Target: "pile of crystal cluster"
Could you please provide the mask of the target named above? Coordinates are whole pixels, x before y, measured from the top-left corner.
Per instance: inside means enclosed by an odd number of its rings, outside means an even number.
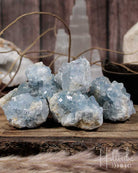
[[[122,83],[118,83],[115,81],[111,83],[106,77],[101,77],[96,79],[92,81],[91,70],[89,62],[85,58],[81,58],[71,62],[63,64],[56,75],[52,75],[50,68],[46,66],[41,62],[30,66],[26,72],[27,81],[23,83],[17,88],[10,92],[2,98],[0,100],[0,105],[3,109],[8,120],[11,125],[18,128],[34,128],[40,125],[46,121],[50,111],[54,119],[59,123],[67,127],[71,126],[87,130],[91,130],[100,127],[103,123],[103,119],[114,121],[124,121],[130,118],[130,117],[135,111],[132,101],[130,99],[130,95],[126,91]]]

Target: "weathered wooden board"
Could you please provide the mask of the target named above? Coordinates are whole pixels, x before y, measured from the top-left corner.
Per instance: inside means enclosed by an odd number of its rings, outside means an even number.
[[[35,38],[39,35],[40,26],[39,23],[39,15],[34,15],[26,17],[25,17],[20,20],[6,31],[5,32],[2,36],[6,39],[11,41],[15,43],[17,46],[23,50],[30,44],[32,43]],[[22,14],[34,11],[39,11],[39,0],[26,0],[28,1],[20,0],[7,0],[5,1],[1,1],[1,14],[0,18],[2,25],[1,29],[5,27],[16,18],[20,15],[22,15]],[[35,46],[31,49],[33,51],[40,50],[40,45],[39,40]]]
[[[96,130],[92,131],[86,131],[75,129],[64,128],[50,120],[42,126],[36,129],[23,130],[19,130],[11,127],[5,117],[3,112],[1,110],[0,121],[0,155],[17,154],[25,155],[34,154],[41,152],[57,151],[64,150],[68,151],[72,153],[79,151],[82,151],[88,149],[98,152],[102,149],[103,153],[106,149],[111,150],[115,148],[126,150],[128,147],[131,153],[138,152],[138,106],[136,106],[137,114],[133,115],[130,120],[123,123],[104,123],[101,127]]]
[[[106,16],[107,5],[106,0],[99,1],[95,0],[86,0],[87,8],[87,12],[89,19],[89,30],[92,38],[91,39],[91,43],[92,47],[103,47],[103,48],[107,47],[107,14]],[[106,52],[100,52],[101,55],[104,60],[106,57]]]
[[[0,31],[2,28],[2,18],[1,15],[2,17],[2,12],[1,1],[3,0],[0,0]]]
[[[115,50],[122,50],[122,42],[123,36],[127,31],[130,28],[137,22],[138,16],[138,0],[103,0],[99,1],[95,0],[86,0],[87,8],[87,13],[89,17],[90,33],[92,37],[91,42],[92,46],[96,46],[109,48]],[[32,11],[47,11],[52,12],[58,15],[64,19],[68,25],[69,23],[69,18],[72,12],[72,8],[75,3],[75,0],[65,0],[67,1],[59,0],[52,1],[50,0],[0,0],[0,30],[21,14]],[[41,16],[35,15],[30,17],[29,17],[22,20],[12,27],[5,32],[4,37],[14,42],[22,49],[26,48],[27,45],[32,42],[37,35],[46,29],[54,25],[55,23],[55,19],[51,17],[47,16]],[[50,32],[51,33],[41,39],[41,45],[39,42],[34,46],[32,50],[39,50],[39,48],[43,49],[47,49],[54,50],[55,46],[55,38],[54,33]],[[122,56],[114,53],[110,53],[110,59],[116,61],[120,61],[121,63]],[[45,65],[49,65],[53,57],[51,57],[44,60]],[[106,58],[106,52],[101,52],[102,57]],[[58,23],[57,28],[62,27],[62,25]]]
[[[108,35],[109,39],[109,48],[115,50],[122,51],[123,41],[123,37],[126,32],[138,21],[138,1],[136,0],[109,0],[108,3],[109,8],[108,9],[108,14],[109,22],[108,20],[109,26],[109,31]],[[115,61],[122,62],[122,55],[110,53],[110,59]]]
[[[71,14],[72,8],[72,7],[74,4],[74,0],[68,0],[64,1],[60,0],[53,1],[49,0],[41,0],[40,8],[41,11],[45,11],[53,13],[57,15],[63,19],[67,24],[68,26],[69,24],[69,18]],[[54,27],[56,23],[56,28],[64,28],[63,24],[54,18],[50,16],[43,15],[41,16],[40,17],[40,31],[41,33],[45,30],[51,27]],[[50,31],[46,36],[42,37],[41,42],[41,49],[51,50],[54,51],[55,49],[55,44],[56,38],[53,31]],[[49,65],[52,60],[53,60],[53,56],[47,58],[42,60],[46,65]],[[55,67],[52,67],[52,71],[53,69]]]

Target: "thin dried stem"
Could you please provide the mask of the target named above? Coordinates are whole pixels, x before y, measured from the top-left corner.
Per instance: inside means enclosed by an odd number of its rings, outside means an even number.
[[[123,75],[121,74],[128,75],[137,75],[137,73],[125,73],[127,72],[123,73],[121,72],[111,71],[104,68],[106,67],[102,66],[102,69],[107,72],[113,74],[118,74]]]
[[[26,57],[29,59],[41,59],[49,57],[55,54],[53,53],[49,53],[49,54],[37,56],[38,57]],[[24,57],[25,57],[25,56],[24,55]]]
[[[30,45],[22,52],[17,51],[17,52],[20,56],[19,55],[20,60],[19,64],[15,73],[11,79],[8,83],[8,84],[5,85],[0,91],[1,92],[11,83],[19,70],[21,63],[23,57],[26,52],[33,47],[34,43],[35,45],[36,43],[39,39],[50,31],[51,31],[55,28],[50,28],[45,31],[34,40],[31,45]],[[18,57],[12,64],[8,71],[4,76],[4,77],[1,78],[0,83],[1,83],[4,78],[10,73],[16,64],[18,60]]]
[[[11,65],[7,72],[1,79],[2,80],[7,77],[7,76],[12,70],[16,64],[20,57],[20,55]]]
[[[100,62],[104,62],[101,60],[97,60],[99,61],[92,62],[89,64],[94,65]],[[101,65],[100,64],[100,66],[101,66]]]
[[[21,55],[24,56],[26,52],[34,46],[38,40],[49,32],[54,30],[54,28],[50,28],[46,30],[33,41],[22,53]]]
[[[14,47],[14,49],[13,47],[11,51],[16,51],[19,56],[11,65],[8,71],[4,76],[4,78],[3,76],[0,80],[0,84],[1,84],[3,79],[8,75],[9,75],[13,68],[15,67],[16,63],[20,57],[20,51],[18,50]]]
[[[7,53],[12,51],[16,51],[19,55],[20,60],[16,71],[14,75],[11,79],[8,84],[7,84],[0,90],[0,94],[2,94],[2,91],[12,82],[18,71],[19,71],[23,56],[26,57],[27,54],[36,53],[48,53],[47,55],[43,55],[33,58],[35,59],[42,58],[46,58],[55,54],[55,55],[59,55],[50,63],[50,67],[56,60],[56,59],[60,57],[61,56],[68,56],[68,62],[70,62],[70,58],[72,58],[74,60],[81,56],[83,54],[94,49],[103,50],[101,51],[111,52],[124,55],[130,55],[134,54],[138,52],[138,50],[134,52],[130,53],[126,53],[118,51],[116,51],[109,49],[97,47],[93,47],[86,50],[85,50],[76,56],[71,56],[71,33],[69,28],[62,18],[61,18],[55,14],[48,12],[31,12],[22,15],[17,18],[6,27],[0,32],[0,36],[9,28],[19,20],[24,17],[27,16],[36,14],[49,15],[54,17],[60,21],[61,22],[62,22],[66,29],[67,29],[69,38],[68,47],[68,55],[61,53],[56,52],[48,50],[32,51],[29,52],[30,49],[35,45],[38,40],[46,34],[51,31],[54,31],[55,37],[56,35],[56,22],[55,20],[55,24],[53,28],[50,28],[46,30],[33,41],[23,52],[19,51],[15,48],[12,49],[12,50],[1,52],[0,53]],[[127,67],[126,66],[125,64],[132,64],[130,63],[121,64],[114,62],[110,62],[113,64],[118,65],[135,74],[138,74],[138,72],[134,71]],[[15,65],[17,61],[17,60],[14,62],[13,62],[9,69],[7,73],[4,77],[6,77],[11,72]],[[92,65],[102,61],[91,62]],[[136,60],[135,64],[137,62]],[[0,73],[2,73],[1,71]]]
[[[56,55],[57,54],[58,55],[65,56],[69,56],[66,54],[57,52],[48,50],[41,50],[39,51],[30,51],[25,53],[24,55],[26,55],[34,53],[52,53]],[[76,59],[76,57],[75,56],[71,56],[72,59]],[[30,59],[38,59],[38,57],[33,57]]]
[[[8,83],[3,87],[2,88],[0,91],[1,94],[3,90],[12,82],[19,70],[21,65],[22,59],[23,57],[21,55],[20,59],[19,64],[16,71],[14,75]]]
[[[86,53],[95,49],[104,51],[109,52],[120,54],[125,55],[130,55],[134,54],[138,52],[138,50],[134,51],[136,52],[126,53],[119,51],[109,49],[97,47],[92,47],[90,48],[85,50],[77,55],[76,58],[77,58],[84,54],[85,53]]]
[[[121,64],[114,62],[111,61],[111,63],[119,66],[125,69],[130,72],[135,73],[133,74],[138,74],[138,72],[137,72],[133,70],[132,70],[125,65],[123,64]]]
[[[46,58],[51,56],[55,54],[52,53],[50,53],[46,55],[41,55],[37,57],[40,58],[43,59],[41,58]]]
[[[59,54],[57,57],[52,60],[49,66],[50,68],[54,63],[60,56]]]
[[[56,18],[63,23],[63,24],[67,30],[68,32],[69,39],[68,52],[68,62],[70,62],[71,48],[71,34],[70,30],[68,26],[64,21],[64,20],[55,14],[48,12],[29,12],[31,13],[26,13],[18,17],[7,26],[0,32],[0,36],[9,28],[18,21],[22,18],[26,16],[37,14],[48,15],[52,16]]]
[[[48,12],[30,12],[32,13],[27,13],[22,15],[17,18],[6,27],[0,32],[0,36],[10,27],[14,24],[19,20],[24,17],[27,16],[35,14],[41,14],[48,15],[52,16],[56,18],[63,23],[67,30],[69,35],[69,40],[68,55],[68,61],[70,61],[71,44],[71,34],[69,29],[66,23],[58,16],[52,13]],[[56,30],[56,27],[52,28],[51,28],[45,31],[34,40],[31,45],[28,46],[24,51],[19,53],[20,57],[21,56],[20,60],[19,65],[16,72],[15,73],[15,74],[9,82],[8,84],[3,87],[0,91],[0,92],[4,90],[13,80],[17,73],[20,67],[22,59],[26,52],[33,47],[34,43],[35,45],[37,41],[48,32],[52,30]],[[15,61],[13,64],[6,75],[10,74],[9,73],[16,63]]]
[[[9,53],[13,51],[13,49],[6,51],[0,51],[0,53]]]
[[[85,50],[76,56],[76,58],[80,57],[80,56],[89,51],[91,51],[95,49],[104,51],[109,52],[120,54],[125,55],[131,55],[136,53],[137,51],[138,53],[138,50],[134,52],[130,53],[126,53],[122,52],[109,49],[97,47],[92,47],[90,48],[86,50]],[[130,69],[131,68],[129,68],[125,66],[127,65],[114,62],[111,62],[111,63],[122,67],[131,72],[135,74],[138,74],[138,72]],[[127,64],[129,64],[128,62]]]

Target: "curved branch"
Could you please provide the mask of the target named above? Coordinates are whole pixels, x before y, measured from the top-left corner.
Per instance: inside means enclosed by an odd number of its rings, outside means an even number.
[[[62,18],[61,18],[55,14],[48,12],[29,12],[31,13],[26,13],[18,17],[7,26],[0,32],[0,36],[9,28],[19,20],[24,17],[27,16],[37,14],[48,15],[52,16],[56,18],[63,23],[63,24],[67,30],[68,32],[69,38],[68,53],[68,62],[70,62],[71,50],[71,33],[69,28]]]

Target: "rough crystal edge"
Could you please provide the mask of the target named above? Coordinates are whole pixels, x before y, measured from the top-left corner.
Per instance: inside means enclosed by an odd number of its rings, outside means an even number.
[[[0,107],[2,108],[12,97],[16,92],[18,88],[16,88],[14,89],[1,98],[0,99]]]

